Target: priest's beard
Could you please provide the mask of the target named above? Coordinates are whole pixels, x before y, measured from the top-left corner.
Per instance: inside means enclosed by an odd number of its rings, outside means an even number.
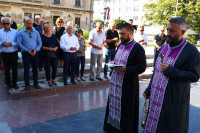
[[[128,43],[130,40],[129,36],[127,39],[123,38],[121,38],[121,43],[124,44]]]
[[[180,36],[179,34],[173,37],[169,36],[167,36],[167,40],[165,41],[171,45],[169,46],[173,46],[177,44],[176,43],[180,40],[178,40]]]

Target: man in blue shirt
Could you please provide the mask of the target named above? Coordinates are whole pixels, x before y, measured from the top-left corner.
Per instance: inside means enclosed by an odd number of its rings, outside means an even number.
[[[5,79],[7,87],[8,91],[9,90],[13,87],[14,89],[18,89],[17,82],[17,65],[18,55],[17,50],[18,52],[17,41],[17,35],[18,31],[14,29],[11,28],[11,18],[5,17],[4,16],[1,20],[4,28],[0,30],[0,45],[2,52],[2,58],[4,66],[5,72]],[[10,73],[10,69],[12,69],[12,81],[11,80]],[[11,81],[12,82],[12,86],[11,83]]]
[[[32,29],[33,25],[33,21],[30,17],[27,21],[26,19],[26,28],[20,31],[18,35],[17,42],[18,42],[18,46],[21,48],[22,52],[22,56],[24,68],[24,74],[25,86],[25,90],[30,90],[29,73],[30,63],[32,66],[33,76],[34,86],[36,89],[40,89],[42,88],[38,83],[38,60],[39,62],[38,50],[39,52],[42,45],[41,39],[40,35],[36,30]]]

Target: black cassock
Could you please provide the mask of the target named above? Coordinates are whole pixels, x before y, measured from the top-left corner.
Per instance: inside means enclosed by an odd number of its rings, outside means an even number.
[[[130,52],[127,62],[125,75],[124,76],[122,87],[121,109],[121,119],[120,123],[121,131],[118,130],[110,125],[107,121],[109,113],[109,100],[108,100],[105,117],[104,124],[104,130],[108,132],[109,133],[137,133],[138,131],[138,126],[139,106],[139,77],[138,75],[144,72],[146,68],[146,59],[145,52],[143,48],[140,44],[136,43],[135,45]],[[133,42],[128,43],[129,44]]]
[[[188,133],[189,115],[190,93],[190,83],[192,82],[196,82],[199,80],[200,74],[200,54],[196,47],[195,47],[189,43],[188,42],[181,52],[174,65],[174,67],[168,67],[164,73],[165,76],[169,79],[165,92],[162,108],[161,110],[157,128],[156,133]],[[152,78],[151,81],[148,87],[145,91],[144,93],[148,96],[150,96],[150,91],[152,82]]]

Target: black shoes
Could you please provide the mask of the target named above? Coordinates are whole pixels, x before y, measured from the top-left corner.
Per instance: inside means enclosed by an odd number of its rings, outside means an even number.
[[[107,79],[108,79],[107,75],[104,75],[104,78]]]
[[[70,82],[73,84],[78,84],[73,80]]]
[[[16,84],[11,86],[14,88],[15,89],[19,89],[19,88]]]
[[[104,80],[101,78],[96,78],[97,80],[102,81]]]
[[[7,85],[6,89],[9,90],[13,87],[11,85]]]
[[[92,78],[90,78],[90,81],[96,81]]]
[[[34,85],[34,88],[37,89],[41,89],[43,88],[39,85]]]
[[[68,86],[68,83],[66,82],[64,82],[64,86]]]

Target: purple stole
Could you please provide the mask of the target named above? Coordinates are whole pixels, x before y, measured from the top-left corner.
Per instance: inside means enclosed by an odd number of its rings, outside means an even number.
[[[110,124],[118,129],[120,129],[121,110],[121,101],[122,91],[122,87],[124,76],[124,72],[120,72],[114,69],[113,70],[110,82],[109,89],[109,112],[108,121]],[[126,46],[125,45],[121,45],[116,54],[114,60],[115,64],[118,64],[126,66],[127,62],[130,52],[135,44],[137,42],[133,41],[132,43]]]
[[[161,70],[160,63],[161,65],[161,58],[159,55],[156,61],[154,76],[152,81],[151,90],[150,100],[149,113],[147,119],[145,128],[144,133],[156,133],[157,126],[160,114],[161,111],[166,88],[168,83],[168,78],[164,76],[164,74]],[[170,66],[174,66],[174,65],[182,50],[185,46],[187,43],[188,42],[184,39],[182,42],[182,43],[175,47],[171,48],[170,48],[169,44],[166,44],[164,47],[161,52],[164,56],[163,62],[168,65]]]

